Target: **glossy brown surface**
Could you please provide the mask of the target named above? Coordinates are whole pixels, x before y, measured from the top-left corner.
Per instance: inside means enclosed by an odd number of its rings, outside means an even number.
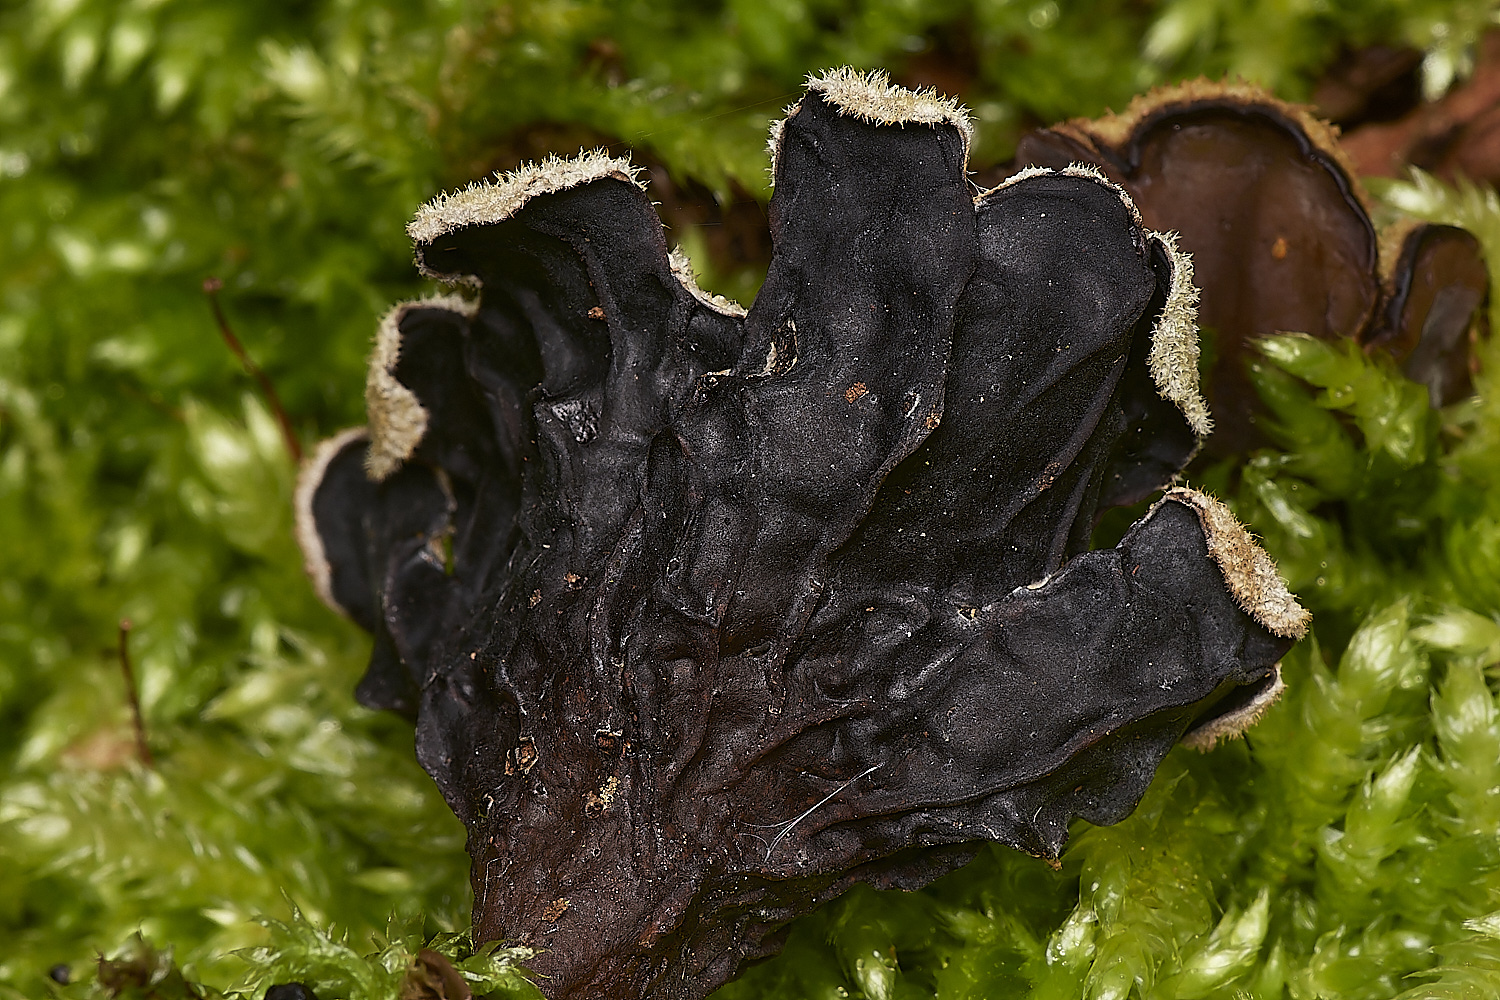
[[[1485,334],[1489,275],[1479,243],[1471,233],[1450,226],[1420,225],[1412,229],[1401,243],[1383,324],[1371,337],[1372,345],[1391,354],[1409,377],[1428,386],[1432,403],[1439,406],[1451,404],[1472,392],[1472,346],[1475,339]]]
[[[1378,238],[1362,193],[1331,131],[1304,112],[1249,89],[1199,83],[1150,95],[1124,115],[1093,121],[1076,121],[1027,135],[1019,145],[1018,164],[1058,165],[1078,161],[1096,164],[1132,194],[1149,229],[1180,232],[1183,247],[1193,256],[1209,365],[1205,384],[1217,425],[1205,448],[1214,456],[1240,453],[1264,442],[1255,425],[1259,408],[1245,368],[1255,338],[1283,332],[1300,332],[1324,339],[1347,338],[1392,352],[1414,377],[1433,386],[1435,403],[1449,403],[1467,390],[1469,330],[1482,324],[1488,281],[1476,241],[1458,231],[1412,233],[1416,242],[1398,251],[1383,283]]]

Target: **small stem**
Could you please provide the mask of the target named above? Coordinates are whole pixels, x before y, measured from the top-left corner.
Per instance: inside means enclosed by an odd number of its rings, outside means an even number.
[[[251,358],[233,331],[222,308],[218,297],[223,285],[222,279],[211,277],[204,280],[203,289],[208,298],[221,336],[231,351],[241,363],[246,372],[254,378],[276,417],[288,451],[295,463],[300,464],[303,452],[289,416],[268,376]]]
[[[154,758],[148,746],[143,718],[136,688],[136,684],[128,647],[128,637],[133,625],[129,619],[122,619],[119,623],[118,643],[119,657],[124,678],[126,691],[131,709],[138,754],[144,766],[155,769]]]

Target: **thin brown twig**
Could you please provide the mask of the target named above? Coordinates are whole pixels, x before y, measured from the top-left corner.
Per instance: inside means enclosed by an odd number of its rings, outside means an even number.
[[[253,360],[233,331],[219,301],[219,293],[223,286],[223,281],[215,276],[204,280],[203,289],[208,298],[221,336],[231,351],[241,363],[245,371],[254,378],[275,415],[281,430],[288,451],[294,462],[300,464],[303,457],[303,452],[289,416],[268,376]]]
[[[133,670],[128,647],[128,637],[133,625],[129,619],[122,619],[119,623],[118,644],[119,658],[125,682],[126,691],[132,713],[134,730],[138,754],[142,763],[149,768],[155,769],[154,758],[149,748]]]

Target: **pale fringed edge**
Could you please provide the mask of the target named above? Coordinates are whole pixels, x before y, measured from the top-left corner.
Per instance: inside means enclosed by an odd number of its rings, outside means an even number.
[[[1220,741],[1238,738],[1259,720],[1272,705],[1280,699],[1286,688],[1281,671],[1281,666],[1278,662],[1274,667],[1274,680],[1247,704],[1214,719],[1184,735],[1180,742],[1186,747],[1201,752],[1207,752],[1215,748]]]
[[[617,177],[645,191],[645,185],[639,181],[640,168],[633,165],[628,157],[613,157],[603,148],[581,152],[575,157],[561,158],[551,154],[539,163],[531,163],[491,180],[481,180],[454,192],[440,194],[421,208],[407,227],[407,233],[419,248],[461,228],[498,223],[511,217],[533,198],[574,188],[607,177]],[[430,276],[443,277],[440,273],[429,271],[418,259],[419,267]]]
[[[1209,554],[1218,565],[1233,597],[1242,609],[1271,633],[1284,638],[1299,639],[1305,634],[1311,617],[1290,592],[1269,555],[1264,551],[1224,504],[1208,495],[1186,487],[1175,487],[1167,490],[1161,502],[1174,501],[1185,504],[1196,511],[1203,529]]]
[[[767,169],[773,187],[775,182],[775,177],[783,135],[788,121],[798,113],[801,104],[795,103],[783,108],[783,118],[771,123],[767,142],[768,165]]]
[[[1161,246],[1170,263],[1172,273],[1166,301],[1152,331],[1148,367],[1160,396],[1178,407],[1195,435],[1201,442],[1213,429],[1209,410],[1200,390],[1198,368],[1200,349],[1196,310],[1200,292],[1194,283],[1191,256],[1178,247],[1176,234],[1143,231],[1143,236]],[[1076,163],[1060,171],[1038,166],[1026,167],[975,197],[978,204],[998,192],[1038,177],[1057,174],[1088,179],[1113,191],[1129,212],[1137,227],[1142,227],[1142,218],[1130,195],[1095,166]]]
[[[1051,167],[1037,166],[1028,166],[1007,177],[995,186],[984,191],[975,197],[977,202],[994,193],[1039,176],[1047,176],[1056,172]]]
[[[806,80],[806,90],[820,94],[843,115],[876,125],[902,125],[913,123],[932,125],[949,124],[955,127],[962,137],[965,169],[974,129],[967,108],[955,99],[941,95],[933,88],[915,91],[892,84],[885,70],[862,72],[846,66],[809,75]],[[786,108],[786,117],[772,125],[768,145],[773,179],[786,120],[796,113],[797,105]]]
[[[456,296],[439,296],[399,303],[388,310],[379,325],[367,375],[366,390],[366,405],[370,439],[365,466],[368,477],[375,482],[383,481],[407,460],[425,435],[429,414],[412,391],[397,380],[393,374],[400,357],[402,337],[400,324],[409,311],[420,309],[442,309],[472,318],[478,305]]]
[[[972,141],[973,127],[966,108],[959,101],[938,94],[935,88],[915,91],[891,84],[885,70],[861,72],[846,66],[807,77],[807,90],[820,93],[844,114],[873,124],[894,125],[909,123],[937,124],[946,122],[956,127],[964,138],[966,149]]]
[[[1137,227],[1142,227],[1144,224],[1138,208],[1126,190],[1109,179],[1098,167],[1091,164],[1074,163],[1060,171],[1064,176],[1085,177],[1103,185],[1115,192],[1130,214]]]
[[[689,258],[681,248],[672,249],[669,255],[669,262],[672,273],[684,288],[700,303],[724,315],[734,317],[744,317],[748,311],[737,302],[724,296],[703,290],[698,284]]]
[[[1176,233],[1147,232],[1147,237],[1161,246],[1169,261],[1172,273],[1166,301],[1151,334],[1148,368],[1161,397],[1177,406],[1200,442],[1212,432],[1212,422],[1207,404],[1201,393],[1199,379],[1200,342],[1197,321],[1197,307],[1200,293],[1193,280],[1193,268],[1191,255],[1179,248]]]
[[[314,519],[313,500],[331,462],[349,443],[369,437],[366,427],[353,427],[321,442],[300,468],[294,494],[294,516],[295,536],[303,555],[305,571],[322,603],[346,618],[349,614],[334,598],[331,588],[331,567]]]
[[[1097,167],[1090,164],[1074,163],[1059,171],[1041,166],[1028,166],[1007,177],[996,185],[979,193],[975,198],[977,204],[995,193],[1037,177],[1058,174],[1065,176],[1087,178],[1111,190],[1126,208],[1137,227],[1143,226],[1142,215],[1127,191],[1112,181]]]

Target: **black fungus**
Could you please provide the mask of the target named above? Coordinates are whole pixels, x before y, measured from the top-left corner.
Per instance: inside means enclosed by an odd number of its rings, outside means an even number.
[[[543,950],[531,963],[549,997],[703,997],[749,960],[776,952],[785,922],[856,883],[915,888],[963,863],[990,840],[1056,859],[1073,817],[1112,824],[1134,809],[1164,754],[1181,739],[1203,747],[1245,728],[1281,690],[1277,663],[1306,622],[1269,560],[1219,502],[1193,490],[1170,488],[1114,549],[1089,550],[1090,531],[1103,509],[1137,502],[1169,484],[1210,428],[1198,390],[1192,267],[1170,236],[1145,231],[1128,196],[1093,169],[1029,170],[974,198],[965,177],[969,122],[953,102],[888,86],[883,76],[837,71],[819,78],[773,133],[772,264],[749,312],[697,288],[628,162],[597,153],[547,162],[434,201],[410,225],[421,270],[479,294],[399,305],[382,323],[368,386],[369,426],[326,441],[302,475],[298,527],[319,592],[377,637],[361,700],[415,717],[418,756],[470,833],[476,941],[503,939]]]

